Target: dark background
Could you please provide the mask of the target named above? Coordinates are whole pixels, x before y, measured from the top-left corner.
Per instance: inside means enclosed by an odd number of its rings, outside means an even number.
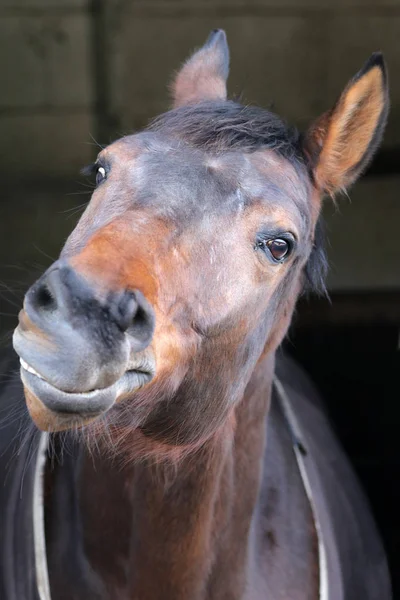
[[[0,336],[9,339],[25,288],[56,257],[66,236],[73,228],[91,192],[78,170],[96,157],[96,142],[103,144],[146,124],[149,118],[168,108],[167,84],[173,72],[194,47],[201,45],[213,27],[226,28],[231,49],[232,63],[229,92],[275,110],[301,128],[330,107],[345,84],[374,50],[383,50],[389,67],[392,109],[383,148],[365,176],[336,207],[327,201],[324,210],[328,232],[331,269],[328,283],[332,301],[312,299],[300,303],[286,346],[310,372],[326,399],[339,434],[366,489],[389,553],[398,598],[400,594],[399,525],[398,508],[400,504],[398,433],[400,429],[399,389],[400,261],[399,227],[400,137],[400,0],[60,0],[0,0],[0,137],[1,141],[0,254]]]

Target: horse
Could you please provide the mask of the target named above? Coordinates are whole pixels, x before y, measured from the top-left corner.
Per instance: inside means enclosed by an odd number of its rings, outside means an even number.
[[[306,288],[323,291],[326,263],[321,236],[320,210],[324,198],[347,190],[368,165],[381,140],[388,113],[388,76],[382,54],[375,52],[342,91],[335,104],[302,134],[271,112],[227,99],[229,52],[224,30],[213,30],[205,44],[185,62],[172,81],[172,109],[153,120],[145,130],[124,137],[103,148],[86,172],[96,178],[92,198],[57,259],[27,291],[12,342],[21,364],[15,380],[3,385],[0,410],[10,418],[1,442],[1,598],[8,600],[323,600],[389,600],[391,588],[385,552],[368,503],[335,434],[318,392],[304,372],[280,351],[298,299]],[[35,429],[28,444],[21,445],[18,432],[30,422]],[[6,353],[1,366],[4,374],[13,369],[14,357]],[[23,423],[18,431],[10,416],[19,409]]]

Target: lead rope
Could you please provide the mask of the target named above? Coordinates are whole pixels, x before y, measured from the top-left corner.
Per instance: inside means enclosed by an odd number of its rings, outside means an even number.
[[[274,383],[280,403],[292,437],[294,452],[301,477],[311,508],[316,530],[318,545],[319,571],[319,600],[329,600],[330,596],[329,591],[329,580],[326,549],[317,509],[314,500],[310,482],[305,462],[305,449],[300,427],[289,398],[280,380],[275,375]]]
[[[320,522],[315,504],[304,458],[304,448],[300,427],[288,396],[280,380],[275,375],[274,382],[280,403],[292,437],[294,451],[301,477],[312,511],[318,542],[319,570],[319,600],[329,600],[329,582],[326,551]],[[34,477],[33,498],[33,523],[34,543],[35,565],[37,586],[40,600],[51,600],[46,550],[44,515],[44,474],[46,462],[48,443],[48,433],[42,433],[39,444]]]
[[[44,511],[44,475],[46,463],[49,433],[42,433],[40,439],[37,455],[34,477],[33,494],[33,529],[34,545],[35,567],[37,587],[40,600],[51,600],[46,550]]]

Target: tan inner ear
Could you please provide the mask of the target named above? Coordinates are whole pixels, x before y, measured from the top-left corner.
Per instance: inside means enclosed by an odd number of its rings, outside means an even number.
[[[208,72],[206,61],[193,67],[190,63],[185,65],[181,71],[177,76],[171,87],[172,95],[174,99],[173,107],[178,107],[184,105],[198,102],[201,100],[226,100],[227,93],[225,81],[218,76]]]
[[[208,100],[226,100],[227,95],[226,80],[228,73],[229,56],[225,34],[220,31],[214,38],[210,40],[201,48],[193,54],[176,75],[175,79],[170,87],[173,100],[173,106],[177,107]]]
[[[385,104],[384,85],[382,70],[376,66],[354,83],[348,90],[344,92],[330,118],[315,174],[317,183],[329,192],[345,187],[352,180],[351,171],[360,162],[367,151],[373,137]]]

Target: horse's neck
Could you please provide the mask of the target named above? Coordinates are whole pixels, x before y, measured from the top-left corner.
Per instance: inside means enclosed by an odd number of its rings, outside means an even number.
[[[265,418],[269,403],[273,361],[267,360],[253,377],[247,389],[245,396],[236,410],[234,428],[231,424],[213,440],[179,464],[172,473],[171,467],[152,466],[144,462],[118,470],[110,461],[86,457],[80,479],[80,501],[85,551],[91,566],[104,582],[111,598],[154,600],[170,598],[177,600],[194,600],[228,597],[234,600],[242,597],[248,561],[248,543],[253,515],[259,489],[265,432]]]

